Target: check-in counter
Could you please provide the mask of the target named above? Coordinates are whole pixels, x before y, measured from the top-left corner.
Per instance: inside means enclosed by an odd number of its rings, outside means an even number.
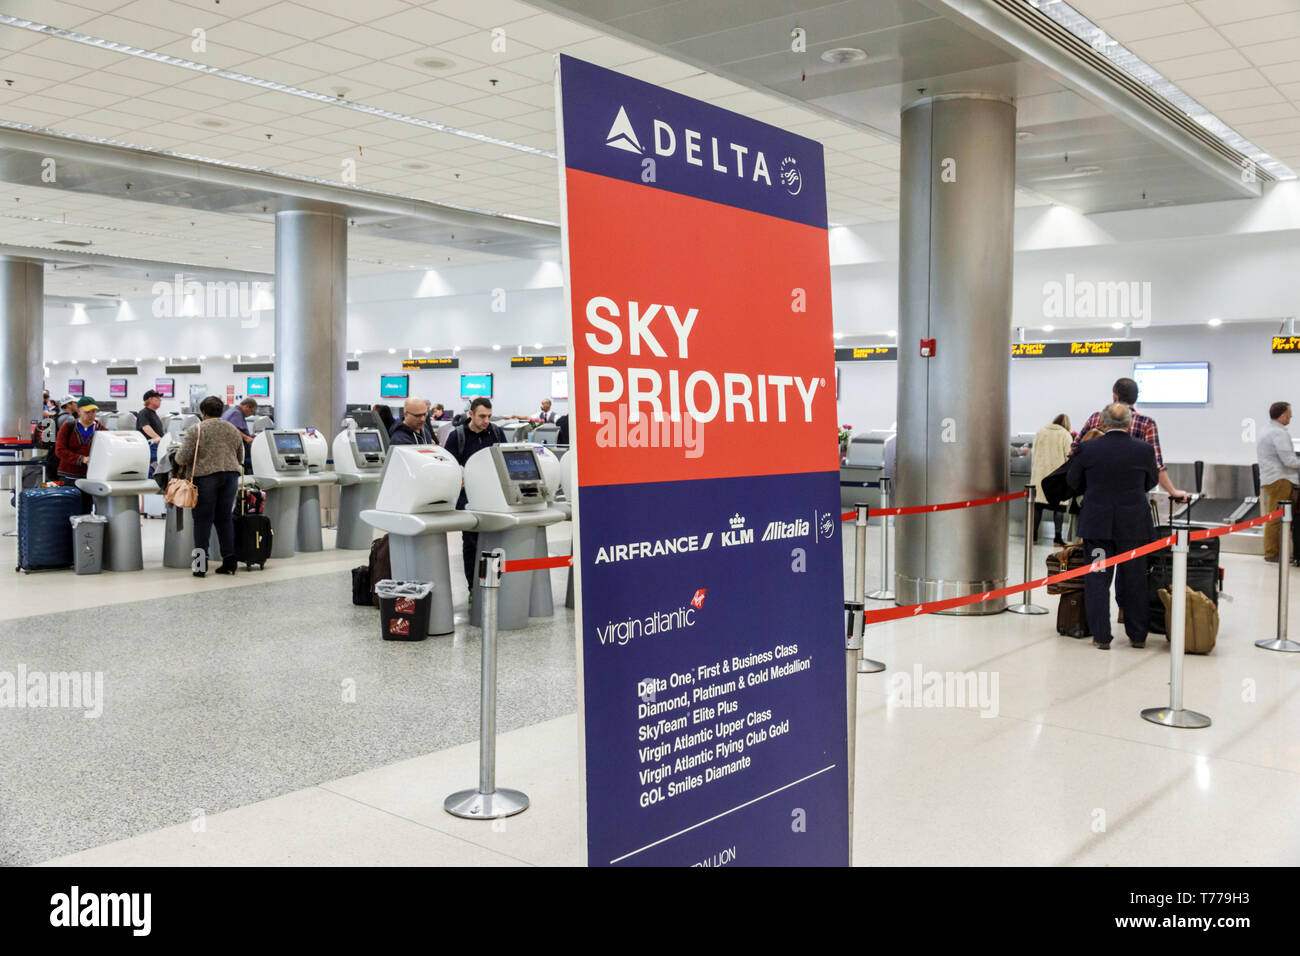
[[[92,443],[86,477],[76,480],[79,489],[93,498],[95,512],[107,518],[104,567],[108,571],[135,571],[143,569],[140,523],[140,496],[157,491],[157,484],[148,477],[150,461],[149,442],[142,432],[134,431],[105,431],[96,432]]]

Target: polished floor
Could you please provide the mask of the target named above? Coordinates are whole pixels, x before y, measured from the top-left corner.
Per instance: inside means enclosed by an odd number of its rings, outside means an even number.
[[[495,824],[456,820],[440,809],[445,795],[476,783],[478,630],[462,626],[455,637],[397,646],[378,640],[374,613],[350,606],[345,571],[361,558],[326,550],[227,581],[194,581],[187,573],[0,575],[0,669],[98,669],[106,672],[105,715],[94,721],[66,711],[0,711],[17,745],[0,750],[0,861],[87,864],[376,864],[565,865],[582,863],[571,619],[561,608],[553,620],[502,637],[498,782],[528,792],[534,805],[523,814]],[[1168,702],[1169,653],[1158,635],[1139,651],[1118,640],[1109,653],[1055,634],[1054,616],[925,617],[871,628],[867,653],[888,663],[887,672],[859,677],[854,861],[860,865],[1296,865],[1300,857],[1300,656],[1258,650],[1253,642],[1274,635],[1278,568],[1252,556],[1224,554],[1226,589],[1218,645],[1211,656],[1185,658],[1185,704],[1214,718],[1208,730],[1176,730],[1147,723],[1138,711]],[[898,687],[918,672],[974,673],[990,693],[982,717],[979,706],[920,706]],[[874,587],[877,530],[871,528],[867,582]],[[355,680],[356,703],[342,702],[342,681]],[[552,551],[566,550],[566,530],[553,528]],[[1036,602],[1054,608],[1056,599],[1039,593]]]

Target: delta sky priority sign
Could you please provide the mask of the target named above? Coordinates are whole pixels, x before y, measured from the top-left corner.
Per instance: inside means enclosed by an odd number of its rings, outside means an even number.
[[[571,424],[578,472],[574,534],[585,830],[589,865],[847,865],[846,685],[830,279],[822,148],[814,141],[563,55],[558,78],[566,290],[571,320]]]

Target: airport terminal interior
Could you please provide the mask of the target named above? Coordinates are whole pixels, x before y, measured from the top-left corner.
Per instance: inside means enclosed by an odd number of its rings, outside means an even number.
[[[852,727],[852,863],[859,866],[1296,865],[1300,859],[1300,655],[1256,644],[1284,638],[1297,578],[1288,524],[1254,522],[1280,505],[1277,464],[1300,449],[1287,405],[1300,396],[1300,1],[1263,0],[0,0],[0,559],[0,865],[585,865],[578,612],[584,596],[564,563],[506,576],[498,594],[467,586],[465,555],[501,546],[508,562],[571,554],[578,422],[564,244],[555,54],[565,54],[821,143],[825,181],[837,440],[823,423],[827,470],[839,463],[843,593],[872,611],[970,595],[1045,577],[1079,530],[1079,509],[1034,508],[1024,496],[943,516],[870,517],[871,510],[1023,492],[1061,462],[1091,416],[1117,402],[1156,422],[1164,471],[1149,497],[1157,525],[1204,530],[1186,586],[1216,613],[1211,650],[1174,659],[1164,625],[1133,647],[1112,599],[1110,652],[1061,624],[1082,590],[1041,589],[866,625]],[[195,553],[196,512],[163,498],[202,416],[235,419],[248,460],[227,501],[275,535],[241,541],[233,575]],[[492,821],[449,814],[443,800],[479,780],[483,615],[496,617],[496,782],[528,793],[527,811]],[[604,145],[674,161],[646,103],[626,102]],[[738,350],[799,340],[800,317],[757,315]],[[1196,730],[1141,718],[1171,702],[1171,670],[1185,708],[1213,719]],[[968,179],[1006,207],[989,219],[948,198]],[[704,132],[699,174],[734,177],[733,155]],[[710,428],[676,434],[684,459],[707,454]],[[65,506],[57,548],[34,529],[55,505]],[[457,460],[487,414],[498,443]],[[606,209],[610,234],[636,234],[636,215]],[[56,693],[57,675],[77,675],[78,706]],[[1205,636],[1189,614],[1181,641]],[[635,446],[628,420],[608,427]]]

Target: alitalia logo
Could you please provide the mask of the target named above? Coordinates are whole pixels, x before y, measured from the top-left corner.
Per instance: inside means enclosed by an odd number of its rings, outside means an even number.
[[[805,519],[797,519],[791,522],[773,521],[768,524],[760,540],[767,541],[807,536],[810,532],[811,528],[809,521]]]

